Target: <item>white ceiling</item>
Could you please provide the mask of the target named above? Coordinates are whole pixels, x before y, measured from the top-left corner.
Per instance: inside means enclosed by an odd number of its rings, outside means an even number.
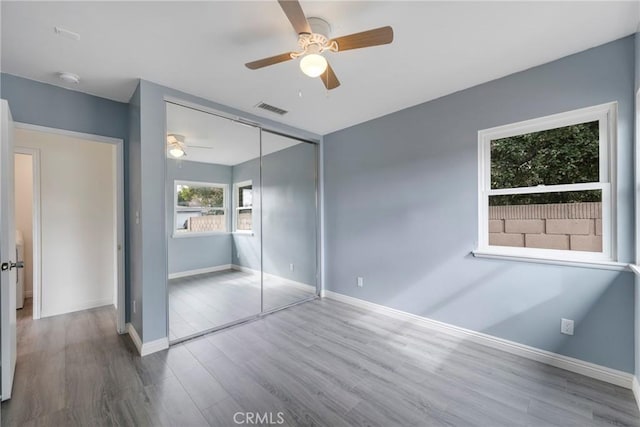
[[[569,1],[435,2],[356,1],[352,2],[300,1],[307,16],[320,16],[331,23],[335,37],[386,25],[394,26],[394,44],[327,55],[342,85],[328,94],[319,80],[303,76],[295,60],[252,72],[243,63],[296,49],[296,35],[275,0],[254,2],[237,1],[163,2],[23,2],[2,1],[2,51],[0,67],[3,72],[64,86],[56,76],[57,71],[69,71],[80,75],[82,80],[74,89],[127,103],[139,77],[316,133],[324,134],[623,37],[637,31],[639,11],[638,1]],[[260,100],[291,111],[282,118],[253,108]],[[55,35],[53,26],[61,26],[80,34],[82,39],[77,41]]]
[[[262,147],[262,155],[267,155],[301,143],[296,140],[265,132],[261,138],[259,129],[239,123],[207,113],[167,102],[167,130],[169,134],[176,134],[185,136],[186,154],[184,160],[233,166],[260,156]],[[174,158],[168,154],[168,158]]]

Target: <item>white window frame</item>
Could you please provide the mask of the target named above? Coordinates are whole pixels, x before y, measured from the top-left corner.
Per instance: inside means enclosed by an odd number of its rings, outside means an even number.
[[[617,263],[616,192],[616,151],[617,103],[613,102],[592,107],[585,108],[478,131],[478,204],[479,208],[478,223],[478,244],[474,254],[478,256],[514,257],[516,258],[547,261],[565,261],[571,263]],[[600,190],[602,194],[602,234],[603,248],[602,252],[594,252],[514,247],[489,245],[489,196],[519,194],[543,193],[585,190]],[[561,185],[542,185],[534,187],[526,187],[502,189],[491,189],[491,141],[503,138],[595,121],[599,121],[599,182]]]
[[[233,220],[233,232],[241,234],[253,234],[253,203],[251,207],[243,207],[239,206],[239,194],[238,192],[240,188],[250,185],[252,186],[252,203],[253,201],[253,185],[252,180],[247,180],[239,182],[233,184],[234,211]],[[237,228],[239,211],[242,210],[247,210],[247,209],[251,210],[252,216],[252,230],[238,230]]]
[[[174,180],[173,189],[174,197],[174,201],[172,229],[172,238],[184,238],[205,236],[225,234],[228,234],[229,221],[228,218],[228,184],[206,182],[200,181],[178,180]],[[225,215],[225,229],[220,231],[196,232],[182,231],[176,230],[176,223],[178,203],[177,185],[183,185],[204,187],[219,188],[223,189],[223,208],[212,208],[214,209],[223,211]]]

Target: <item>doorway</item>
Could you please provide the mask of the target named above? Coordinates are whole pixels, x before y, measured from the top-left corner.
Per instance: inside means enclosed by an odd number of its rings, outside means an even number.
[[[124,192],[122,140],[16,123],[15,136],[15,155],[16,225],[24,241],[24,304],[36,319],[109,305],[115,306],[118,333],[125,333],[124,306],[124,256],[122,243],[124,239]],[[22,305],[18,295],[17,307]]]
[[[23,262],[24,268],[17,270],[16,297],[17,295],[16,308],[20,309],[24,308],[25,300],[32,301],[33,291],[34,273],[37,274],[35,265],[39,263],[38,257],[34,257],[33,245],[34,233],[33,228],[37,223],[34,216],[34,170],[34,162],[37,162],[38,153],[34,150],[21,148],[15,148],[14,153],[15,215],[16,239],[16,262]]]

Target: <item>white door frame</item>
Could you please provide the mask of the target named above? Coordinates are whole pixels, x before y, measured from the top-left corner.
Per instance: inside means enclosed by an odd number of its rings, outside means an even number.
[[[121,139],[29,124],[25,123],[15,122],[14,128],[60,135],[89,140],[95,142],[113,144],[116,149],[115,181],[116,189],[116,217],[117,283],[117,304],[116,309],[117,331],[120,335],[126,333],[125,322],[125,281],[124,214],[124,141]],[[33,232],[34,271],[33,276],[33,296],[34,306],[33,311],[34,319],[39,319],[41,314],[41,287],[42,283],[41,272],[41,226],[40,203],[40,165],[39,150],[28,149],[17,145],[14,151],[26,154],[35,154],[33,158],[34,184],[34,192],[33,213],[34,217]]]

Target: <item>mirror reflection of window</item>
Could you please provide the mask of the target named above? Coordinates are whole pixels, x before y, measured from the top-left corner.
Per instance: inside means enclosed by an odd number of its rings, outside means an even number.
[[[184,234],[193,233],[205,233],[226,232],[227,228],[225,198],[226,185],[222,184],[191,182],[176,182],[175,187],[175,198],[176,202],[175,213],[175,229],[176,233]]]
[[[252,230],[253,215],[252,206],[252,181],[247,181],[235,184],[236,189],[235,194],[237,202],[236,204],[235,231],[238,232],[251,232]]]

